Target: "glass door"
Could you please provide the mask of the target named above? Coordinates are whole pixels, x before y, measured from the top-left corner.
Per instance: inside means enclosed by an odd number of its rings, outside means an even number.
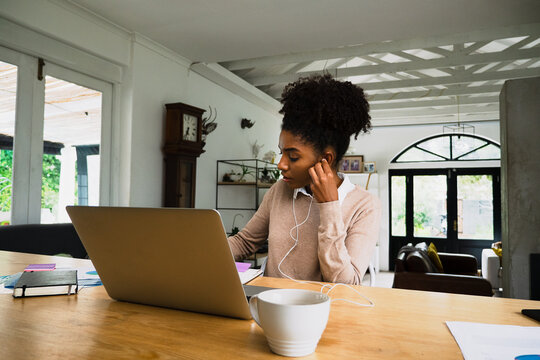
[[[413,175],[413,218],[414,224],[413,237],[418,238],[431,238],[447,239],[447,175]]]
[[[482,248],[490,248],[492,243],[501,240],[501,225],[500,172],[499,168],[491,168],[487,169],[455,169],[455,196],[456,206],[455,229],[455,246],[458,252],[472,254],[476,256],[480,264]]]
[[[0,47],[0,224],[15,224],[69,222],[64,206],[73,204],[86,205],[108,205],[110,201],[111,167],[111,155],[112,84],[94,78],[19,52]]]
[[[43,160],[41,210],[41,223],[70,222],[69,218],[65,210],[66,205],[99,205],[99,185],[102,101],[102,92],[48,75],[45,78],[45,95],[43,143],[44,147]]]
[[[493,242],[500,241],[500,193],[499,168],[463,168],[461,169],[423,169],[389,170],[390,183],[390,247],[389,262],[392,270],[397,253],[402,246],[409,243],[416,244],[420,242],[434,243],[439,251],[471,254],[477,257],[479,266],[482,248],[489,248]]]
[[[6,62],[0,61],[0,226],[11,224],[12,187],[13,161],[13,147],[15,128],[15,114],[17,87],[17,80],[18,66]]]

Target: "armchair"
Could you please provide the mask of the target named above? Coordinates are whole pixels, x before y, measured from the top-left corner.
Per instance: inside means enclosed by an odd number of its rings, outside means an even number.
[[[395,263],[395,270],[393,288],[441,292],[474,295],[489,296],[493,296],[492,287],[489,281],[479,276],[477,268],[477,260],[473,255],[466,254],[438,253],[444,272],[439,272],[430,259],[424,246],[414,247],[408,245],[401,248],[397,256]]]

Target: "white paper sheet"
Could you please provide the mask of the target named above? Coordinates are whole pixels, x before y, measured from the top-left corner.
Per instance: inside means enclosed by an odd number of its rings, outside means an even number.
[[[540,327],[532,326],[497,325],[467,322],[447,321],[446,323],[460,348],[465,360],[511,360],[520,355],[527,355],[540,354]]]
[[[5,289],[4,284],[0,284],[0,294],[8,294],[12,295],[13,293],[13,289],[11,288],[6,288]]]
[[[260,269],[249,269],[243,272],[239,272],[240,279],[243,285],[255,278],[261,275],[262,274],[262,270]]]

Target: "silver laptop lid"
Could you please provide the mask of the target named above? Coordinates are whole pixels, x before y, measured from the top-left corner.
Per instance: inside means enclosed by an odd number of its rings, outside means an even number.
[[[227,239],[219,213],[214,210],[192,209],[68,206],[67,211],[110,297],[118,300],[246,319],[251,319],[248,305]]]

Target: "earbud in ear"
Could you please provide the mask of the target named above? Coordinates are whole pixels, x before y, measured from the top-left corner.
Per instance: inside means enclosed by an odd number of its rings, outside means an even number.
[[[327,153],[327,154],[324,155],[323,158],[329,165],[331,165],[332,157],[332,155]]]

